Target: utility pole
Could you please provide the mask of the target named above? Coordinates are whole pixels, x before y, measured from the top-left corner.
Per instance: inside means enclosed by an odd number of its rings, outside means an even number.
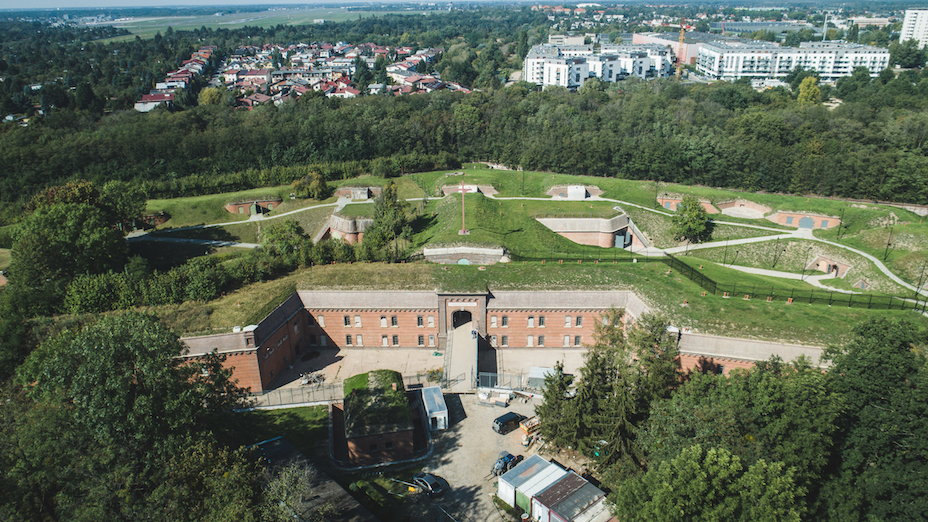
[[[461,196],[462,216],[461,228],[458,235],[469,235],[470,232],[467,229],[465,225],[465,188],[463,179],[462,178],[460,189]]]
[[[845,223],[844,218],[846,210],[846,207],[844,207],[841,212],[840,221],[838,226],[838,230],[837,239],[840,239],[842,235],[843,230],[845,227]]]
[[[887,258],[889,250],[890,250],[893,233],[893,225],[891,225],[889,231],[889,233],[886,246],[884,250],[883,258],[884,262]]]

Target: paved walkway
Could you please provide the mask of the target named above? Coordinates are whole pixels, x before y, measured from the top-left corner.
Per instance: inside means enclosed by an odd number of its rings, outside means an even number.
[[[451,333],[448,340],[449,344],[446,355],[445,372],[446,379],[452,382],[450,390],[456,393],[464,393],[474,389],[477,375],[477,363],[478,341],[473,332],[474,325],[472,321],[456,327]]]
[[[832,272],[825,274],[800,274],[789,272],[726,264],[720,266],[722,266],[743,272],[771,277],[804,281],[814,286],[830,291],[848,294],[859,294],[859,292],[835,288],[822,284],[821,281],[836,278],[836,274]]]
[[[234,247],[254,249],[260,247],[258,243],[235,242],[235,241],[183,238],[147,235],[146,234],[129,237],[126,240],[132,242],[143,241],[147,241],[173,243],[198,244],[213,247]]]

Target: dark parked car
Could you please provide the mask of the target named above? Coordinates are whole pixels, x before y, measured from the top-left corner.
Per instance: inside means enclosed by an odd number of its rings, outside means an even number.
[[[422,491],[430,495],[439,495],[443,493],[444,489],[441,483],[436,476],[430,473],[421,473],[413,476],[413,483],[417,485]]]
[[[492,426],[493,430],[500,434],[505,434],[510,432],[517,428],[518,428],[519,423],[524,417],[521,415],[514,412],[508,412],[494,419]]]

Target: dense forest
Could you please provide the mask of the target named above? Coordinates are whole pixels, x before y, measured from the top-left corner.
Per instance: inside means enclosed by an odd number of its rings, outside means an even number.
[[[587,351],[585,364],[575,377],[564,373],[562,365],[546,378],[544,405],[537,407],[546,440],[563,448],[573,448],[596,461],[620,520],[917,520],[928,514],[928,450],[922,434],[928,427],[928,373],[925,356],[928,335],[921,326],[903,321],[877,320],[856,326],[852,340],[826,350],[827,373],[803,360],[787,364],[776,358],[724,376],[716,361],[703,359],[694,370],[683,374],[677,361],[676,336],[667,332],[667,320],[659,316],[642,316],[627,333],[621,328],[621,311],[614,311],[598,329],[594,345]]]
[[[399,98],[369,97],[349,101],[306,96],[296,103],[242,112],[219,106],[204,106],[181,112],[120,113],[97,120],[74,111],[55,113],[26,128],[4,126],[0,132],[0,161],[9,167],[0,176],[0,197],[6,205],[5,221],[14,219],[23,200],[46,186],[80,178],[101,182],[115,179],[139,184],[159,196],[195,194],[199,179],[215,192],[210,179],[224,173],[313,163],[371,159],[401,153],[454,154],[461,160],[492,160],[530,169],[698,184],[756,190],[882,199],[928,203],[928,158],[928,74],[907,72],[896,78],[855,75],[839,81],[833,93],[844,102],[835,109],[797,99],[783,88],[759,93],[741,84],[681,85],[668,80],[643,83],[628,81],[606,89],[588,88],[576,94],[557,89],[537,90],[521,85],[467,95],[444,93]],[[184,187],[184,193],[170,194],[170,186]]]

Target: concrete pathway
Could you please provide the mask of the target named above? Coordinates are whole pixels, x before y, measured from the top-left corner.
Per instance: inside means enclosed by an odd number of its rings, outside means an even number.
[[[142,241],[148,241],[172,243],[198,244],[213,247],[233,247],[254,249],[261,246],[256,243],[237,242],[233,241],[218,240],[183,238],[147,235],[138,235],[127,238],[127,241],[133,242]]]
[[[451,382],[450,390],[455,393],[463,393],[474,390],[477,373],[478,339],[473,333],[474,323],[469,322],[455,328],[449,336],[445,362],[445,378]]]
[[[787,279],[804,281],[814,286],[830,291],[848,294],[859,294],[859,292],[835,288],[822,284],[821,281],[836,278],[836,274],[832,272],[825,274],[798,274],[791,272],[780,271],[735,265],[727,264],[723,264],[722,266],[743,272],[758,275]]]

